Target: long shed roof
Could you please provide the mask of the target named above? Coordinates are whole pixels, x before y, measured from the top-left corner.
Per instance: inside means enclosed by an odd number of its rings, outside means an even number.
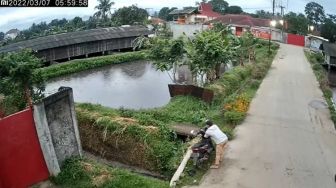
[[[112,39],[117,38],[121,38],[132,37],[151,34],[150,30],[143,26],[128,26],[126,27],[114,27],[94,29],[74,32],[65,33],[41,37],[34,39],[23,41],[7,45],[0,47],[0,53],[16,51],[27,48],[30,48],[37,51],[59,47],[77,44],[82,43]]]

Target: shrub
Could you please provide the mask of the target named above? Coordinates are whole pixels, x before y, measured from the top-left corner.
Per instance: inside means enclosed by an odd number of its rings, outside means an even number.
[[[81,185],[72,184],[75,182],[79,182],[83,181],[88,184],[91,181],[89,176],[85,171],[81,163],[81,162],[80,158],[75,158],[77,157],[73,158],[72,158],[65,160],[61,169],[61,172],[56,177],[52,177],[53,182],[57,184],[68,185],[70,186],[81,187]]]
[[[226,122],[233,125],[237,125],[241,123],[244,119],[246,115],[246,113],[242,112],[228,111],[224,113],[224,117],[225,121]]]

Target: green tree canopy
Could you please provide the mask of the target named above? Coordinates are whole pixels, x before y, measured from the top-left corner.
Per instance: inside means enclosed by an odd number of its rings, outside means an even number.
[[[329,18],[325,19],[325,23],[322,25],[321,30],[321,36],[327,39],[331,42],[336,42],[336,20],[334,16],[335,15],[329,15]]]
[[[225,13],[230,14],[239,14],[243,13],[243,11],[241,7],[239,6],[229,6],[229,8],[228,6],[225,12]]]
[[[174,7],[171,8],[167,7],[163,7],[159,12],[158,17],[162,19],[167,21],[171,21],[173,20],[173,16],[168,14],[170,13],[170,12],[178,8]]]
[[[262,10],[257,10],[255,14],[252,14],[253,17],[266,19],[270,19],[274,16],[273,15],[271,12]]]
[[[229,6],[229,3],[224,0],[211,0],[207,2],[210,3],[212,5],[213,9],[213,11],[223,14],[225,14],[226,11]]]
[[[0,41],[4,39],[5,35],[3,32],[0,32]]]
[[[14,106],[19,110],[23,109],[28,105],[32,105],[32,98],[36,99],[42,97],[42,92],[44,89],[44,81],[40,73],[35,73],[34,70],[38,68],[42,65],[40,60],[34,56],[30,50],[25,50],[18,53],[9,53],[5,55],[0,55],[0,93],[5,96],[5,101]]]
[[[311,2],[307,4],[305,8],[305,12],[309,22],[309,24],[313,24],[313,25],[317,26],[323,23],[325,18],[325,14],[323,6],[315,2]]]
[[[99,4],[94,8],[98,10],[94,15],[94,16],[103,20],[106,21],[111,14],[111,9],[114,4],[115,3],[110,0],[98,0],[98,2]]]
[[[149,15],[148,14],[146,10],[138,7],[136,5],[132,5],[132,6],[120,8],[113,14],[112,18],[113,22],[117,25],[130,25],[138,23],[143,23],[147,20]]]
[[[304,14],[297,14],[293,12],[290,12],[284,16],[285,20],[287,23],[287,32],[291,33],[296,34],[306,35],[308,31],[308,21]]]

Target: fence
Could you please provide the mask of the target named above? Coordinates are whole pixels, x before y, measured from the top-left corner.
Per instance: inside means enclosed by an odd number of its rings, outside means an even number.
[[[48,179],[49,175],[56,175],[60,172],[60,168],[64,160],[72,156],[81,156],[82,149],[80,142],[76,116],[74,108],[73,93],[71,88],[64,88],[64,89],[42,100],[38,103],[34,105],[34,111],[30,108],[7,117],[0,119],[0,188],[25,188],[41,181]]]
[[[33,118],[33,113],[31,109],[28,109],[12,115],[0,120],[0,188],[20,188],[27,187],[40,181],[48,179],[49,173],[46,164],[44,160],[39,141],[36,131]]]

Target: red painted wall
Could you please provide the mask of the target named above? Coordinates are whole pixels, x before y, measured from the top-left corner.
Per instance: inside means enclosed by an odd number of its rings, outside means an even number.
[[[305,36],[292,34],[288,33],[287,39],[287,43],[290,44],[300,46],[305,46]]]
[[[49,175],[47,167],[43,157],[33,119],[33,114],[31,109],[27,109],[16,114],[12,115],[0,120],[0,188],[23,188],[47,179]]]

